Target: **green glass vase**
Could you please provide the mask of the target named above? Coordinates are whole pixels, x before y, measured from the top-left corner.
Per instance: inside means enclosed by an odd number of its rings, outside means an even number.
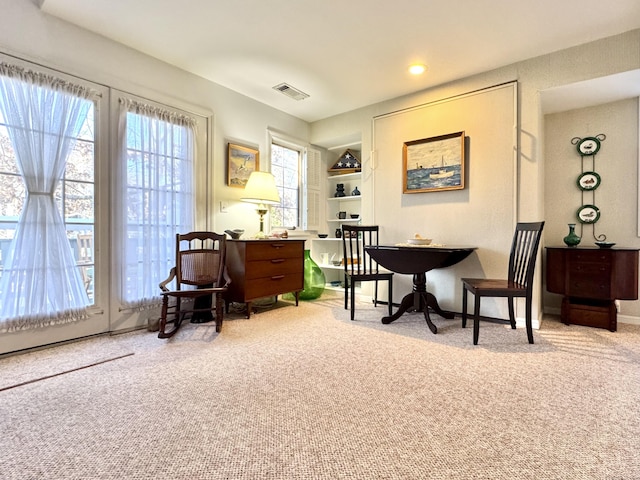
[[[320,297],[324,290],[326,281],[324,273],[318,265],[312,258],[310,254],[310,250],[304,250],[304,285],[302,290],[299,295],[299,299],[304,300],[312,300]],[[287,294],[282,297],[285,299],[294,299],[293,294]]]
[[[576,224],[568,224],[569,230],[569,231],[568,235],[563,238],[564,243],[569,247],[573,247],[577,246],[580,242],[582,238],[575,233],[575,228]]]

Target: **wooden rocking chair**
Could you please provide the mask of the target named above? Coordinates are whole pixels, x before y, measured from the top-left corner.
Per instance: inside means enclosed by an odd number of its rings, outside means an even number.
[[[203,323],[213,320],[213,312],[215,311],[216,332],[220,332],[223,320],[223,295],[227,290],[231,281],[226,269],[226,235],[209,232],[192,232],[176,235],[176,266],[171,269],[169,277],[159,284],[163,298],[161,314],[159,321],[159,338],[168,338],[174,335],[181,325],[186,316],[190,314],[192,323]],[[193,301],[193,308],[183,309],[182,299]],[[175,278],[176,284],[175,290],[168,290],[167,285]],[[175,304],[169,305],[169,298],[175,298]],[[167,331],[167,324],[173,324],[173,328]]]

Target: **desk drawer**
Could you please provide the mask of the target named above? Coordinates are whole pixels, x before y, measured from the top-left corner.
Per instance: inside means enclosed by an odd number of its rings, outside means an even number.
[[[303,254],[302,244],[298,242],[278,241],[265,241],[263,242],[257,242],[248,244],[246,252],[246,260],[248,261],[277,259],[282,258],[301,258]]]
[[[283,258],[281,257],[268,260],[261,260],[248,262],[246,270],[246,274],[245,278],[248,280],[279,275],[297,273],[301,274],[305,268],[299,256],[297,258],[293,257]]]
[[[303,276],[301,272],[294,274],[281,274],[270,277],[247,280],[245,284],[245,297],[248,299],[254,299],[291,292],[298,291],[303,289]]]

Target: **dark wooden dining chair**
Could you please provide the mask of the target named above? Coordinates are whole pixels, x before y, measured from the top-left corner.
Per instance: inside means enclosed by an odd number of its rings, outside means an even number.
[[[216,332],[220,332],[223,320],[223,297],[231,281],[226,269],[226,235],[209,232],[192,232],[176,235],[176,266],[172,268],[168,278],[159,284],[162,298],[162,308],[159,323],[159,338],[169,338],[175,334],[186,317],[190,315],[192,323],[202,323],[212,320],[215,311]],[[175,279],[175,289],[171,290],[166,286]],[[184,304],[183,300],[191,300],[193,304]],[[174,299],[174,304],[169,304],[169,298]],[[167,331],[167,324],[172,324],[172,328]]]
[[[539,244],[544,222],[517,223],[510,251],[508,277],[507,279],[494,279],[462,278],[463,287],[462,308],[462,327],[466,328],[467,316],[467,292],[471,292],[475,297],[473,319],[474,317],[473,341],[474,345],[478,345],[480,313],[480,303],[481,297],[506,297],[508,301],[509,319],[512,329],[516,328],[514,308],[514,298],[525,298],[526,312],[526,327],[528,340],[530,344],[534,343],[532,327],[532,302],[533,278]]]
[[[376,307],[378,303],[378,280],[388,281],[388,307],[389,315],[392,315],[392,300],[393,272],[381,271],[377,263],[366,252],[363,246],[378,245],[379,239],[379,226],[343,225],[342,230],[345,300],[345,308],[347,310],[350,298],[351,320],[354,320],[355,312],[355,286],[357,282],[366,282],[371,281],[375,282],[373,302]]]

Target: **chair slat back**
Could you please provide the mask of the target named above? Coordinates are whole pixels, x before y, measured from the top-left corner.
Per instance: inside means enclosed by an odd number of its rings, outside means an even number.
[[[544,221],[540,222],[518,223],[513,238],[510,255],[508,280],[527,288],[531,287],[540,239],[544,225]]]
[[[364,246],[373,245],[378,245],[379,239],[379,226],[342,225],[342,234],[345,272],[351,275],[364,275],[375,274],[379,272],[378,264],[364,251]]]
[[[182,285],[189,285],[198,287],[211,286],[215,287],[223,284],[223,277],[226,255],[226,235],[210,232],[191,232],[186,234],[176,234],[176,287],[179,291]]]

